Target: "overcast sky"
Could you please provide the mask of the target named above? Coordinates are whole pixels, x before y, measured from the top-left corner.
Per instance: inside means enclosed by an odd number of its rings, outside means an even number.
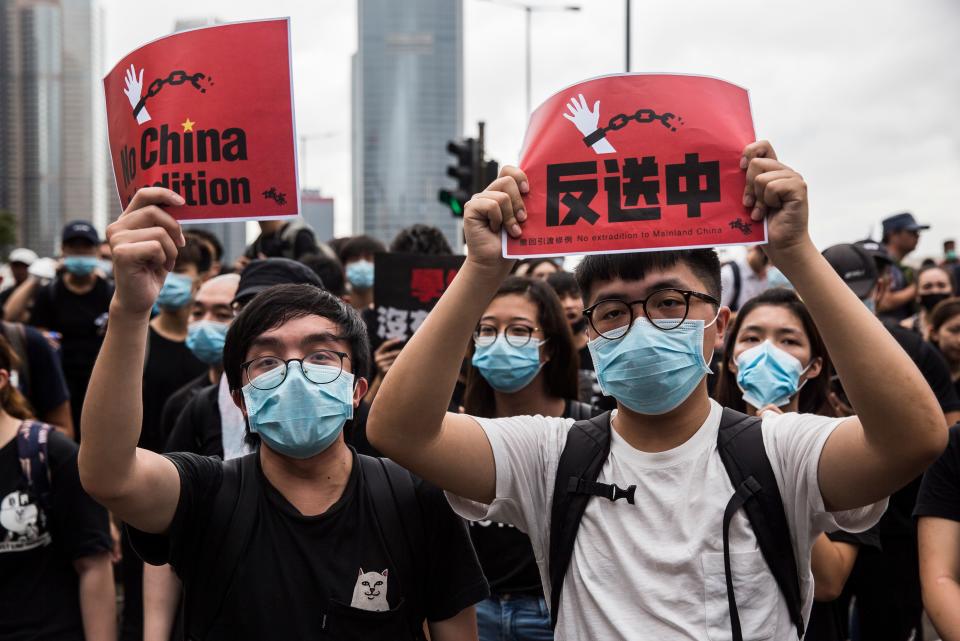
[[[943,238],[960,237],[960,118],[960,4],[954,0],[897,1],[809,0],[800,4],[761,0],[633,1],[633,71],[709,74],[749,88],[757,134],[772,141],[782,161],[800,171],[808,181],[811,203],[811,231],[819,247],[863,238],[883,216],[906,209],[934,227],[922,237],[919,255],[939,254]],[[319,136],[309,143],[306,184],[336,198],[337,233],[351,231],[350,125],[350,57],[357,45],[355,2],[340,0],[297,2],[289,0],[166,0],[154,3],[126,0],[100,0],[106,18],[105,71],[129,51],[152,39],[170,32],[176,19],[211,15],[229,21],[290,15],[292,19],[293,66],[298,133]],[[483,0],[464,0],[464,133],[473,132],[477,120],[487,121],[487,152],[503,163],[516,161],[525,128],[523,12]],[[533,15],[532,98],[534,106],[565,86],[590,77],[624,70],[624,0],[580,0],[581,12],[544,12]],[[531,0],[531,4],[556,6],[578,1]]]

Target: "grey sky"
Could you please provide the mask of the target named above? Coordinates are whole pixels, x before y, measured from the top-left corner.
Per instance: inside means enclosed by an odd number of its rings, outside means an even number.
[[[723,78],[750,89],[757,134],[773,142],[781,159],[801,172],[810,186],[813,239],[821,246],[865,237],[873,224],[887,214],[906,209],[934,228],[922,237],[919,255],[939,254],[942,239],[960,235],[960,212],[955,195],[960,184],[960,63],[960,4],[952,0],[895,1],[809,0],[801,4],[762,0],[653,2],[634,0],[633,70],[706,74]],[[105,11],[107,68],[140,44],[171,31],[176,18],[212,15],[228,21],[291,15],[297,125],[299,134],[331,134],[309,142],[306,187],[318,187],[336,199],[337,233],[350,231],[350,57],[356,47],[356,3],[348,1],[295,2],[287,0],[169,0],[150,4],[125,0],[99,0]],[[482,0],[464,0],[465,126],[470,133],[479,119],[487,121],[487,151],[502,162],[515,162],[525,127],[523,76],[524,33],[522,12]],[[580,13],[542,13],[534,15],[532,99],[534,107],[558,89],[582,79],[623,70],[623,0],[580,0]],[[577,0],[543,0],[538,4],[568,4]]]

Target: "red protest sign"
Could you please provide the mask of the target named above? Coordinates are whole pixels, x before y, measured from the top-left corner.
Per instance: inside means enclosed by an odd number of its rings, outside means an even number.
[[[766,241],[765,223],[752,222],[742,202],[746,173],[738,168],[743,148],[755,139],[748,95],[744,89],[714,78],[674,75],[626,74],[597,78],[576,84],[553,95],[532,114],[519,164],[528,176],[530,189],[524,200],[528,216],[521,239],[503,235],[503,256],[510,257],[548,256],[752,244]]]
[[[139,187],[159,185],[183,195],[187,205],[170,211],[182,222],[288,218],[300,213],[290,63],[289,19],[277,19],[220,25],[178,33],[150,42],[123,58],[104,78],[110,149],[121,204],[125,208]]]

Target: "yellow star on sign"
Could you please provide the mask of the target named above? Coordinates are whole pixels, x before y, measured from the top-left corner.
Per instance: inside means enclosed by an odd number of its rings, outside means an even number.
[[[196,123],[192,121],[188,117],[185,122],[181,123],[184,132],[193,132],[193,127]]]

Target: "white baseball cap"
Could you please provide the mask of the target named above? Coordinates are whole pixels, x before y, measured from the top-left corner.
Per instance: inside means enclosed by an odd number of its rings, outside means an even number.
[[[38,259],[38,255],[33,251],[27,248],[17,248],[11,252],[8,258],[8,263],[21,263],[30,266]]]

